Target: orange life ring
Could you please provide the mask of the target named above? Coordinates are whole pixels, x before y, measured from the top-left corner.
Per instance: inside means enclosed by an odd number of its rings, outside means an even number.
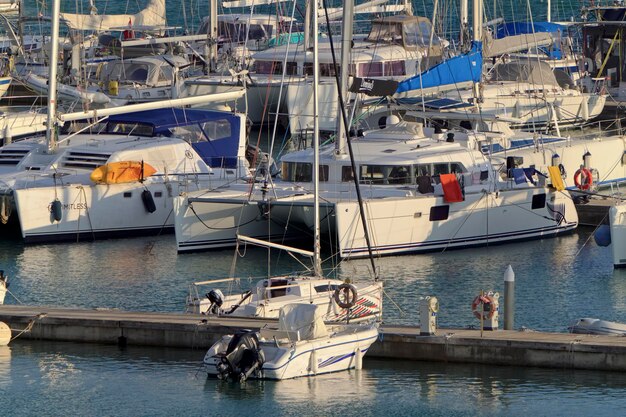
[[[574,178],[574,182],[577,188],[584,191],[589,189],[593,183],[593,179],[592,174],[590,170],[586,168],[581,168],[576,171]]]
[[[492,318],[495,313],[497,309],[495,301],[491,296],[485,295],[479,295],[473,300],[472,305],[472,311],[475,317],[479,319],[486,320]],[[489,305],[489,312],[485,313],[485,312],[479,310],[479,305]]]

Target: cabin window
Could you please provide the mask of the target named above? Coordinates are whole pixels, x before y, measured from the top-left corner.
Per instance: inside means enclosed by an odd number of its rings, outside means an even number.
[[[385,64],[384,69],[384,75],[387,76],[397,76],[406,75],[405,66],[405,65],[404,61],[393,61]]]
[[[372,28],[366,40],[372,42],[384,42],[382,41],[401,43],[402,38],[402,34],[399,25],[385,23],[385,22],[372,23]]]
[[[319,64],[320,76],[336,76],[335,70],[335,66],[332,64]],[[342,72],[339,66],[337,66],[337,73],[338,73]]]
[[[445,220],[448,218],[449,214],[449,205],[444,205],[446,206],[435,206],[431,207],[430,212],[429,220],[432,221],[438,221]]]
[[[387,165],[362,165],[360,168],[360,183],[377,184],[409,184],[413,183],[410,165],[399,166]]]
[[[442,174],[455,173],[459,174],[467,172],[463,165],[457,162],[453,162],[449,163],[421,164],[415,165],[415,170],[416,176],[431,176],[435,178],[436,182],[438,182],[438,176]]]
[[[545,207],[546,201],[546,194],[538,194],[533,196],[531,208],[534,210],[537,209],[541,209]]]
[[[252,24],[249,29],[248,38],[250,40],[258,40],[267,39],[272,36],[272,28],[270,25],[266,25]],[[245,25],[242,25],[243,31],[243,37],[245,40]],[[240,36],[241,38],[241,33]]]
[[[287,62],[286,75],[297,75],[298,73],[298,66],[297,62]]]
[[[202,142],[233,137],[233,133],[230,121],[226,119],[209,121],[202,124],[192,124],[185,126],[174,127],[169,129],[173,136],[182,138],[189,143]]]
[[[282,176],[283,180],[293,182],[313,182],[312,173],[312,163],[288,162],[282,162]],[[323,182],[327,182],[329,177],[329,165],[320,165],[319,170],[319,181]]]
[[[353,171],[351,166],[342,166],[342,172],[341,181],[344,182],[353,182],[354,178]]]
[[[282,62],[278,61],[256,61],[254,64],[255,70],[257,74],[282,74]]]
[[[372,77],[383,76],[383,66],[382,62],[371,62],[367,63],[359,63],[359,70],[357,76],[364,77]]]

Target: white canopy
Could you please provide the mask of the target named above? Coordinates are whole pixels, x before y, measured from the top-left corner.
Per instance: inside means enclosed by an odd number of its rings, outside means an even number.
[[[300,340],[308,340],[315,339],[327,336],[328,332],[323,320],[323,312],[316,304],[288,304],[281,308],[279,316],[279,330],[293,332],[299,331],[300,336]]]
[[[101,31],[110,30],[114,28],[128,27],[132,28],[137,26],[148,27],[156,27],[160,28],[166,26],[166,19],[165,0],[149,0],[148,5],[138,13],[130,15],[102,15],[61,13],[60,18],[72,29],[90,31],[88,30]]]

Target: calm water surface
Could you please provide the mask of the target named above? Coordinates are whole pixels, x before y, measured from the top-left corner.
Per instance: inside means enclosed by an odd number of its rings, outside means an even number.
[[[18,340],[0,352],[0,389],[11,416],[102,415],[128,416],[211,415],[232,416],[257,414],[306,415],[589,415],[598,411],[605,415],[622,414],[626,393],[626,374],[611,373],[366,360],[364,370],[282,382],[249,382],[243,386],[207,379],[199,368],[204,351],[128,347],[124,350],[110,346]],[[626,271],[613,271],[608,248],[599,248],[590,238],[592,229],[581,229],[573,234],[555,239],[459,251],[378,259],[377,264],[386,286],[385,323],[417,324],[417,297],[429,294],[440,298],[439,326],[464,326],[477,324],[470,311],[470,302],[480,289],[503,291],[503,272],[510,263],[516,274],[516,328],[562,331],[576,318],[590,316],[626,322]],[[12,293],[24,304],[152,311],[182,311],[188,285],[194,281],[229,275],[234,261],[237,276],[262,277],[268,267],[275,273],[302,269],[289,256],[274,254],[268,258],[264,250],[248,248],[243,257],[234,258],[232,251],[176,255],[174,236],[151,237],[82,243],[26,246],[13,239],[0,238],[0,264],[10,276]],[[369,279],[368,262],[361,260],[334,265],[328,261],[324,266],[341,277]],[[6,303],[18,303],[10,295]]]
[[[0,351],[0,393],[3,399],[1,416],[183,416],[314,415],[457,416],[494,415],[519,416],[556,416],[623,415],[626,402],[626,374],[616,373],[367,360],[363,370],[280,382],[251,381],[243,385],[226,383],[206,378],[199,367],[203,351],[130,347],[123,350],[112,346],[18,340]],[[417,324],[417,298],[435,294],[440,302],[439,326],[447,327],[477,325],[469,309],[472,298],[481,290],[503,291],[502,277],[507,265],[511,264],[516,274],[516,328],[566,332],[566,326],[579,317],[597,317],[626,323],[626,271],[613,271],[609,249],[595,246],[587,228],[558,239],[468,250],[380,259],[377,263],[388,297],[385,301],[385,323]],[[273,254],[268,258],[263,250],[248,249],[244,257],[234,258],[232,251],[177,255],[173,235],[157,237],[55,245],[26,246],[5,236],[0,236],[0,268],[9,273],[13,297],[7,296],[7,302],[54,306],[181,312],[189,283],[195,281],[228,276],[233,269],[238,277],[262,277],[269,268],[274,274],[302,268],[287,255]],[[194,2],[183,11],[180,3],[168,2],[169,24],[196,24],[206,13],[206,2]],[[368,261],[356,261],[335,265],[328,261],[324,267],[341,278],[369,279]],[[563,20],[578,16],[579,2],[553,2],[553,18]],[[145,1],[127,5],[124,0],[112,0],[106,6],[97,4],[101,13],[134,13]],[[526,19],[526,5],[485,3],[486,12],[503,7],[504,14]],[[545,3],[532,1],[535,21],[545,16]],[[414,3],[416,13],[431,15],[432,3]],[[63,1],[63,10],[72,10],[75,2]],[[35,2],[25,2],[32,12]]]

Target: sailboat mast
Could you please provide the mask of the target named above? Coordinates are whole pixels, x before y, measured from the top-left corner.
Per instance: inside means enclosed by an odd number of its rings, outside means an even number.
[[[57,89],[58,52],[60,16],[60,0],[54,0],[52,10],[51,45],[51,53],[49,61],[48,105],[47,118],[46,139],[47,149],[48,153],[56,151],[56,125]]]
[[[314,257],[313,262],[315,276],[322,276],[321,259],[320,226],[319,193],[319,147],[320,143],[319,132],[319,102],[318,92],[319,78],[318,39],[318,18],[319,0],[314,0],[312,7],[312,28],[314,29],[313,44],[313,84],[314,88],[313,92],[314,108],[314,130],[313,135],[314,157],[313,171],[314,191]]]
[[[341,88],[339,93],[343,95],[343,102],[347,104],[348,87],[348,80],[351,58],[350,56],[352,47],[351,47],[353,36],[353,1],[349,0],[344,3],[344,8],[342,16],[342,36],[341,49],[340,84]],[[337,117],[336,132],[335,151],[337,155],[346,155],[347,133],[344,126],[342,117]]]
[[[209,19],[208,42],[209,46],[208,55],[208,65],[209,63],[208,72],[211,73],[216,70],[217,52],[218,23],[218,15],[217,0],[210,0],[209,7],[210,7],[209,14]]]

